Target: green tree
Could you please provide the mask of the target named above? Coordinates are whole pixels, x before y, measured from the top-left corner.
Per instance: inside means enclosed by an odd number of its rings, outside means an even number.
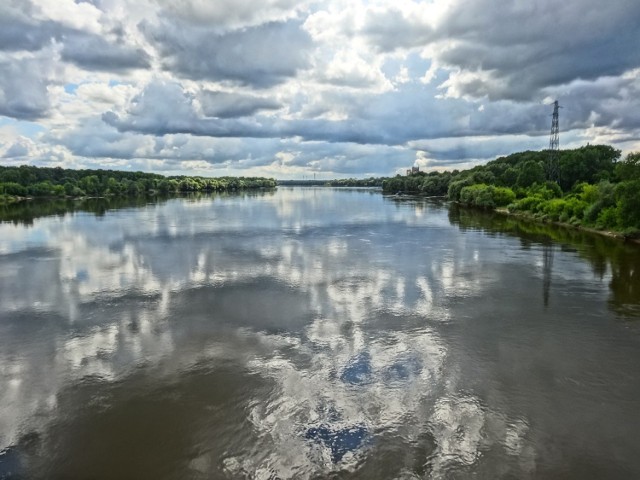
[[[521,187],[528,187],[536,183],[541,184],[545,182],[545,175],[544,170],[540,162],[529,160],[524,163],[521,168],[517,178],[517,185]]]
[[[640,179],[621,182],[616,188],[617,208],[618,222],[620,226],[626,229],[631,228],[636,229],[640,229]]]
[[[626,159],[616,165],[616,174],[622,181],[640,179],[640,152],[635,152],[627,155]]]

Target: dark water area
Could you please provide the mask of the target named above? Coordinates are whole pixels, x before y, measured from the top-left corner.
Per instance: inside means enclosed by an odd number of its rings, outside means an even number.
[[[0,210],[0,479],[285,479],[356,478],[363,479],[541,479],[640,479],[640,248],[603,237],[450,206],[437,200],[387,197],[371,190],[280,187],[277,191],[234,195],[13,205]]]

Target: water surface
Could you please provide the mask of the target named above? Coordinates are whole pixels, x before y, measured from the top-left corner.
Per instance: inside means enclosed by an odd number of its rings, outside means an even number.
[[[282,188],[273,193],[109,202],[31,204],[2,210],[0,241],[0,478],[156,479],[187,478],[404,478],[640,478],[640,377],[640,249],[575,231],[555,229],[452,207],[433,200],[384,197],[378,191],[316,188]]]

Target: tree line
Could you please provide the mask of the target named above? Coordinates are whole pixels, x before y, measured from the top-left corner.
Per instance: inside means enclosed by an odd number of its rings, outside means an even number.
[[[319,186],[342,187],[381,187],[386,177],[371,177],[360,179],[352,178],[337,179],[325,180],[279,180],[277,185],[288,186]]]
[[[276,179],[257,177],[219,177],[211,178],[195,176],[165,176],[149,173],[112,170],[79,170],[28,166],[24,165],[17,167],[0,166],[0,201],[5,203],[17,200],[21,197],[72,197],[126,195],[132,196],[153,193],[201,192],[199,191],[215,192],[262,188],[276,188]]]
[[[326,185],[334,187],[381,187],[383,183],[386,179],[385,177],[368,177],[370,178],[358,179],[353,178],[341,179],[335,179],[327,181]]]
[[[464,205],[487,209],[504,208],[513,213],[518,213],[541,220],[559,222],[605,230],[613,230],[629,235],[637,235],[640,230],[640,153],[630,153],[624,160],[620,160],[621,152],[608,145],[588,145],[580,148],[560,151],[557,159],[558,175],[553,181],[549,166],[549,151],[530,151],[515,153],[465,171],[418,173],[413,175],[388,178],[383,184],[383,191],[387,193],[416,193],[433,196],[445,196]]]

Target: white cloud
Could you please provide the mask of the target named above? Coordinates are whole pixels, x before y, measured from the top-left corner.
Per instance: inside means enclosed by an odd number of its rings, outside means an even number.
[[[294,18],[301,12],[305,10],[311,2],[295,0],[265,0],[260,3],[259,8],[253,0],[219,0],[215,1],[201,0],[155,0],[168,15],[180,18],[190,23],[212,26],[221,31],[263,24],[269,22],[279,22]]]
[[[380,92],[388,90],[392,88],[391,83],[385,78],[376,62],[367,62],[354,51],[342,49],[337,51],[331,61],[319,73],[321,81],[325,81],[334,85],[362,89],[369,89]]]
[[[75,29],[96,33],[101,33],[100,19],[102,15],[101,11],[89,2],[78,2],[74,0],[39,0],[35,3],[37,10],[36,18],[43,20],[51,20]]]
[[[36,126],[29,132],[4,130],[0,153],[9,161],[44,163],[140,166],[173,171],[204,163],[236,172],[274,171],[283,176],[323,172],[328,175],[390,174],[416,161],[416,152],[424,152],[432,167],[442,168],[485,161],[510,149],[545,148],[549,122],[548,99],[561,101],[561,143],[566,146],[607,141],[626,151],[637,148],[640,131],[640,54],[637,49],[640,6],[632,0],[614,0],[604,11],[596,0],[571,0],[560,6],[548,0],[513,3],[498,9],[488,0],[470,3],[459,0],[342,1],[301,2],[270,0],[259,5],[248,1],[161,0],[25,1],[11,0],[0,5],[0,115]],[[295,157],[286,167],[275,156],[280,151]]]

